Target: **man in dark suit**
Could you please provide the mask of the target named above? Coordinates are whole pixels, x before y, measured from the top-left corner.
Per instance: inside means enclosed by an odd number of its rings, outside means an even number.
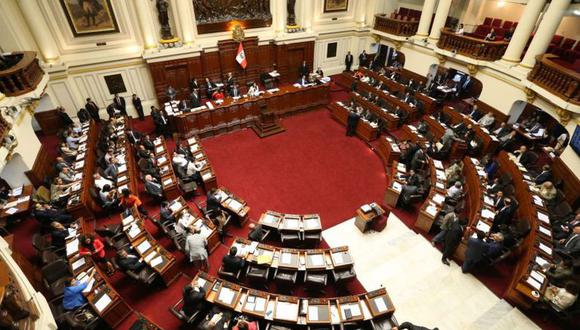
[[[580,222],[576,222],[572,229],[572,233],[570,234],[568,238],[560,240],[556,251],[562,254],[570,256],[577,259],[580,255]]]
[[[359,56],[359,67],[365,67],[367,66],[368,58],[367,54],[365,50],[363,50],[361,54]]]
[[[250,223],[249,228],[248,239],[256,242],[260,242],[264,239],[263,234],[263,229],[262,225],[258,223],[259,224]]]
[[[303,61],[300,67],[299,66],[299,71],[300,77],[303,77],[308,76],[309,72],[310,72],[308,67],[306,61]]]
[[[131,144],[135,144],[140,141],[140,140],[143,136],[144,135],[136,131],[134,131],[130,129],[126,129],[125,131],[125,135]]]
[[[346,70],[344,70],[350,73],[353,62],[353,56],[349,50],[347,54],[345,57],[345,62]]]
[[[472,109],[471,110],[468,114],[468,116],[472,118],[474,121],[478,121],[483,115],[479,110],[477,105],[473,105]]]
[[[167,222],[171,223],[176,221],[175,217],[174,217],[167,201],[163,201],[161,204],[160,211],[160,222],[163,223],[167,223]]]
[[[207,211],[211,211],[215,214],[220,212],[221,207],[221,202],[220,197],[216,196],[216,192],[217,192],[215,188],[213,188],[207,193],[207,197],[206,206]]]
[[[114,102],[115,108],[119,110],[123,116],[127,116],[126,107],[126,103],[124,97],[119,96],[118,93],[115,93],[114,98]]]
[[[347,136],[351,136],[355,135],[356,130],[360,117],[359,113],[355,110],[351,111],[350,110],[347,120],[347,127],[346,134]]]
[[[532,156],[530,150],[529,152],[527,148],[525,145],[521,145],[519,150],[517,150],[513,153],[516,155],[516,159],[518,160],[521,165],[527,168],[531,163],[532,161]]]
[[[99,108],[94,101],[91,100],[91,98],[87,98],[86,101],[85,109],[89,112],[90,115],[95,121],[100,122],[101,120],[99,114]]]
[[[57,109],[58,115],[60,119],[60,121],[63,127],[65,127],[69,126],[73,124],[73,122],[69,115],[66,113],[64,108],[60,106]]]
[[[227,272],[234,273],[234,274],[241,270],[244,266],[245,265],[245,261],[240,257],[236,256],[237,252],[237,248],[234,246],[235,247],[231,247],[229,253],[222,258],[222,266],[223,270]]]
[[[494,201],[494,203],[493,205],[496,210],[501,210],[505,205],[505,198],[503,192],[503,191],[499,190],[501,191],[497,191]]]
[[[547,164],[542,167],[542,172],[536,176],[535,180],[535,184],[540,185],[547,181],[552,181],[552,171],[550,165],[547,165]]]
[[[118,162],[117,158],[113,158],[115,157],[111,158],[110,163],[107,167],[104,172],[104,176],[107,178],[112,180],[113,179],[117,177],[119,172],[117,162]]]
[[[194,92],[193,91],[195,90],[199,91],[200,86],[199,85],[196,79],[194,78],[190,80],[190,91]]]
[[[229,93],[231,97],[235,98],[240,97],[241,94],[240,91],[238,84],[234,83],[231,87]]]
[[[63,168],[67,168],[70,170],[72,170],[72,165],[65,161],[63,157],[56,157],[56,162],[55,167],[59,173]]]
[[[143,106],[141,100],[136,94],[132,94],[132,101],[133,105],[137,112],[140,120],[143,121],[144,119],[144,115]]]
[[[90,116],[89,112],[84,108],[82,108],[77,112],[77,116],[80,122],[83,123],[89,121],[91,117]]]
[[[192,108],[196,108],[201,106],[200,98],[198,92],[198,90],[193,90],[190,95],[191,106]]]
[[[138,257],[132,254],[127,253],[127,251],[123,249],[120,249],[117,255],[117,262],[120,268],[125,271],[130,271],[137,272],[147,265]]]
[[[163,196],[163,189],[160,183],[156,182],[152,176],[150,175],[146,175],[145,178],[145,182],[144,187],[145,185],[145,190],[151,195],[160,198],[164,197]]]
[[[231,90],[235,83],[233,75],[230,71],[227,76],[225,84],[226,84],[226,91],[227,93],[231,93]]]
[[[462,267],[462,272],[467,273],[471,272],[475,267],[483,258],[485,254],[486,250],[486,246],[483,240],[483,234],[477,232],[477,238],[470,237],[467,243],[467,247],[465,253],[465,258]]]
[[[203,308],[204,301],[206,292],[204,288],[198,285],[197,281],[192,284],[186,285],[183,290],[183,303],[182,312],[188,317],[192,316],[198,311]]]
[[[508,226],[511,222],[513,217],[514,211],[514,207],[513,207],[511,198],[505,197],[503,202],[504,204],[502,208],[498,210],[494,218],[492,227],[490,232],[497,232],[500,230],[500,226],[504,225]]]

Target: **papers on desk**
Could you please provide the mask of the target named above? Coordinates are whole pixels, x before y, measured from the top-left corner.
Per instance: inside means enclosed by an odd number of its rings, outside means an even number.
[[[164,152],[165,150],[164,146],[160,146],[156,148],[155,151],[155,152],[159,154],[160,153]]]
[[[310,255],[308,256],[310,259],[311,264],[316,265],[324,265],[324,259],[322,254],[313,254],[315,255]]]
[[[170,177],[164,180],[163,181],[163,185],[166,186],[171,185],[173,182],[172,178]]]
[[[67,256],[70,256],[78,252],[79,248],[79,240],[77,239],[74,240],[66,244],[66,248]]]
[[[336,252],[338,253],[333,253],[332,255],[333,261],[334,259],[335,264],[343,264],[344,262],[344,260],[342,252]]]
[[[84,293],[88,293],[92,291],[93,286],[95,282],[95,278],[91,279],[88,283],[86,287],[82,292]]]
[[[138,236],[141,232],[141,230],[139,226],[138,227],[135,223],[133,224],[132,224],[128,232],[128,236],[132,239],[133,239]]]
[[[292,260],[292,254],[287,252],[282,252],[281,255],[281,263],[286,264],[291,264]]]
[[[365,213],[367,213],[371,211],[373,209],[369,206],[371,205],[366,204],[361,206],[361,210]]]
[[[486,223],[482,221],[478,221],[477,226],[476,224],[476,229],[484,233],[488,233],[490,231],[491,227]]]
[[[489,204],[487,205],[493,206],[494,204],[494,200],[490,197],[486,195],[484,195],[484,203]]]
[[[17,205],[17,201],[14,201],[10,202],[4,205],[3,207],[4,209],[11,208]]]
[[[160,255],[158,256],[152,260],[151,261],[150,265],[152,266],[150,267],[155,267],[163,263],[163,257]]]
[[[527,278],[526,283],[527,283],[535,289],[540,291],[542,284],[530,276],[530,277]]]
[[[10,193],[9,192],[9,196],[13,196],[15,197],[21,195],[23,191],[23,186],[20,186],[20,187],[12,189]]]
[[[486,177],[487,175],[487,174],[484,170],[480,169],[478,169],[477,172],[478,176],[482,177]]]
[[[76,173],[74,176],[74,180],[77,181],[77,180],[81,180],[83,175],[82,172],[78,172],[80,173]]]
[[[264,255],[259,255],[256,260],[257,264],[269,264],[272,262],[273,256],[274,255],[262,254]]]
[[[147,240],[145,240],[139,244],[136,248],[140,254],[142,254],[151,248],[151,245],[149,241]]]
[[[168,159],[164,156],[162,156],[157,159],[158,164],[162,164],[166,162],[167,160]]]
[[[398,181],[393,181],[392,186],[393,190],[398,191],[396,192],[401,193],[402,189],[402,187],[401,183],[397,182]]]
[[[546,278],[545,275],[544,275],[539,272],[535,270],[532,270],[530,274],[531,277],[540,283],[543,284]]]
[[[550,257],[552,254],[552,248],[540,242],[539,245],[540,250],[549,255]]]
[[[534,204],[536,204],[538,206],[543,207],[543,202],[542,198],[534,194],[533,196],[532,194]]]
[[[94,302],[95,308],[96,308],[98,312],[102,312],[112,301],[108,294],[104,293],[98,300]]]
[[[374,302],[378,312],[382,312],[380,313],[387,311],[388,308],[387,307],[385,301],[382,296],[378,296],[373,299]]]
[[[541,212],[537,212],[538,219],[543,222],[547,224],[550,224],[550,221],[548,215],[545,214]]]
[[[443,190],[445,190],[445,185],[440,181],[436,181],[436,185],[435,183],[436,188]]]
[[[15,208],[12,207],[5,211],[6,214],[11,215],[15,214],[18,210],[19,209]]]
[[[119,187],[118,188],[118,192],[121,194],[122,193],[124,189],[129,189],[128,185],[126,184],[123,185]]]
[[[122,225],[125,226],[129,225],[130,224],[135,220],[133,216],[131,215],[128,216],[122,219]]]
[[[211,110],[215,108],[214,107],[212,103],[210,102],[212,101],[207,101],[206,104],[207,108]]]
[[[122,182],[127,181],[127,177],[126,175],[122,175],[122,176],[117,177],[117,183],[121,183]]]
[[[307,230],[312,229],[321,229],[320,218],[316,217],[312,217],[310,218],[306,218],[303,220],[304,228],[305,229]]]
[[[262,219],[263,223],[272,224],[276,224],[278,222],[278,218],[270,214],[265,214],[265,215]]]
[[[432,198],[433,201],[438,204],[442,204],[445,200],[445,196],[444,196],[440,194],[436,193]]]
[[[119,174],[120,173],[122,173],[127,171],[127,166],[124,164],[118,167]]]
[[[406,174],[406,166],[404,164],[400,163],[398,163],[397,166],[397,171],[401,172],[405,172]]]
[[[82,160],[80,161],[75,163],[75,169],[79,169],[83,167],[84,165],[84,160]]]
[[[68,239],[75,237],[77,233],[76,229],[72,228],[68,228],[68,236],[65,238]]]
[[[212,178],[213,176],[213,175],[211,171],[207,171],[205,172],[201,175],[203,180],[206,181]]]
[[[341,311],[344,319],[348,320],[354,317],[360,316],[361,315],[361,311],[359,303],[351,303],[349,304],[345,304],[341,305]]]
[[[298,304],[296,303],[284,302],[278,301],[276,305],[275,316],[275,318],[285,320],[293,321],[297,320],[298,314]]]
[[[538,228],[539,232],[546,236],[551,237],[552,235],[550,230],[546,228],[541,225]]]
[[[158,253],[156,251],[152,251],[152,252],[145,256],[143,259],[146,263],[148,263],[154,258],[158,256]]]
[[[536,256],[535,260],[534,260],[536,264],[542,267],[543,267],[548,264],[550,263],[545,259],[539,256]]]
[[[319,319],[318,316],[318,306],[308,306],[308,318],[311,320],[315,320],[315,321]]]
[[[231,305],[233,301],[234,296],[236,292],[226,287],[222,287],[220,291],[220,293],[218,297],[218,300],[226,304]]]
[[[295,219],[285,219],[285,228],[290,229],[299,229],[299,220]]]
[[[433,160],[433,161],[435,168],[440,169],[444,169],[442,162],[439,160]]]
[[[432,215],[430,216],[435,217],[437,213],[437,209],[434,205],[430,205],[428,206],[427,206],[426,210],[425,210],[427,214]]]
[[[243,204],[234,199],[230,199],[228,203],[228,206],[235,212],[239,212],[243,206]]]
[[[492,211],[486,208],[483,208],[481,212],[481,214],[482,218],[489,219],[494,219],[495,215],[496,214]]]
[[[436,170],[436,178],[440,180],[446,180],[445,172],[440,170]]]
[[[79,268],[83,266],[86,262],[85,258],[83,257],[72,263],[71,267],[72,267],[73,272],[75,271]]]
[[[169,205],[170,210],[174,213],[180,209],[182,208],[182,204],[180,202],[176,201],[175,202]]]

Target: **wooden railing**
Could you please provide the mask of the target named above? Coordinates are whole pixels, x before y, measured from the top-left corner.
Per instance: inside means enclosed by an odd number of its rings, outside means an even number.
[[[419,21],[400,19],[387,17],[385,14],[376,14],[375,17],[375,22],[374,29],[391,34],[401,36],[412,36],[416,34],[418,27]]]
[[[550,53],[536,56],[536,63],[533,69],[528,75],[528,80],[538,85],[568,102],[578,105],[580,105],[580,74],[572,70],[558,64],[551,59],[559,57]]]
[[[2,59],[4,63],[14,62],[10,65],[6,65],[7,67],[0,71],[0,91],[7,96],[18,96],[33,91],[42,79],[44,73],[36,56],[36,52],[30,51],[9,54]]]
[[[437,47],[450,51],[454,51],[459,54],[475,59],[489,61],[495,61],[501,59],[507,48],[509,42],[505,41],[487,41],[469,36],[456,34],[455,32],[447,28],[443,28],[441,31],[442,33],[439,41]]]

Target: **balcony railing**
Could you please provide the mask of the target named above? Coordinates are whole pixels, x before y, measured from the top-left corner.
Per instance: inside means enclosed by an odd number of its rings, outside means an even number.
[[[475,59],[487,61],[495,61],[501,59],[507,48],[509,42],[505,41],[487,41],[469,36],[456,34],[455,32],[447,28],[443,28],[441,31],[442,33],[439,41],[437,45],[439,48],[455,52],[462,55]]]
[[[42,79],[44,73],[36,56],[36,52],[30,51],[25,51],[2,56],[0,64],[0,92],[8,96],[18,96],[33,91]]]
[[[528,80],[538,85],[568,102],[578,105],[580,105],[580,74],[557,63],[552,60],[553,59],[559,57],[550,53],[536,56],[536,63],[533,69],[528,75]]]
[[[374,29],[380,31],[391,34],[401,36],[412,36],[416,34],[418,28],[419,22],[413,19],[408,19],[399,15],[392,18],[388,17],[384,14],[378,14],[374,16],[376,17],[375,22]]]

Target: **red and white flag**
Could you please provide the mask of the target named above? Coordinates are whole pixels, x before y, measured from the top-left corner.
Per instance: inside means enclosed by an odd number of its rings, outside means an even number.
[[[236,61],[238,62],[243,69],[245,69],[247,65],[247,61],[244,49],[242,43],[240,42],[237,53],[236,57]]]

